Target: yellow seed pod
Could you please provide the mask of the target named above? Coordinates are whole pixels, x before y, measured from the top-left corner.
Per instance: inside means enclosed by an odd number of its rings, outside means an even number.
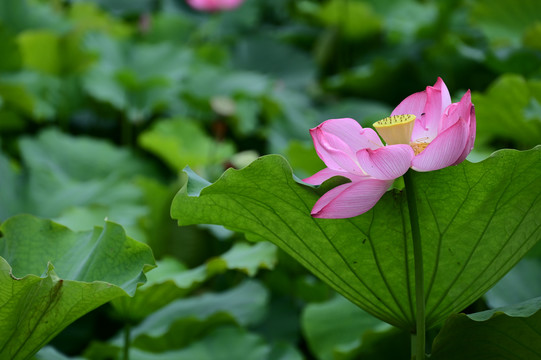
[[[412,114],[404,114],[402,115],[396,115],[385,118],[374,123],[373,126],[388,145],[401,144],[409,144],[415,121],[416,116]]]

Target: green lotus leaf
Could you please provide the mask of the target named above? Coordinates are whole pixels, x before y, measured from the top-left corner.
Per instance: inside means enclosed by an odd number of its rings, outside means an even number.
[[[389,323],[410,331],[415,330],[415,300],[412,244],[405,193],[395,188],[388,192],[371,211],[352,219],[313,219],[309,213],[319,196],[315,188],[296,181],[288,164],[281,156],[272,155],[261,158],[242,170],[227,170],[216,183],[203,188],[198,195],[188,194],[190,177],[184,173],[182,187],[173,201],[171,213],[180,225],[199,224],[219,224],[244,233],[249,240],[273,242],[351,301],[373,315]],[[541,147],[522,152],[510,150],[498,151],[485,161],[475,164],[467,162],[434,172],[412,174],[417,191],[417,202],[422,239],[425,277],[427,326],[432,327],[473,302],[504,276],[541,237],[539,218],[541,211]]]
[[[59,224],[27,215],[19,215],[6,220],[0,227],[2,235],[0,239],[0,296],[0,358],[13,359],[28,359],[65,327],[86,313],[111,300],[120,296],[133,295],[137,286],[146,280],[144,273],[153,267],[154,261],[151,250],[148,246],[127,237],[122,227],[112,222],[106,222],[103,228],[96,227],[93,231],[81,232],[76,233]]]
[[[431,359],[438,360],[481,359],[541,359],[541,298],[535,298],[525,302],[491,310],[467,315],[463,314],[454,314],[447,319],[442,329],[434,341]]]

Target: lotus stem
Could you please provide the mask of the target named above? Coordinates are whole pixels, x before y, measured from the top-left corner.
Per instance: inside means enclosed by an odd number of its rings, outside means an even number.
[[[416,200],[415,189],[411,169],[403,175],[404,181],[409,213],[413,245],[415,278],[416,319],[416,327],[415,332],[412,336],[412,356],[417,360],[426,360],[426,355],[425,351],[426,345],[425,303],[424,294],[424,276],[422,250],[421,238]]]
[[[131,325],[129,321],[128,320],[125,324],[124,331],[124,337],[123,356],[123,360],[129,360],[130,341],[131,335]]]

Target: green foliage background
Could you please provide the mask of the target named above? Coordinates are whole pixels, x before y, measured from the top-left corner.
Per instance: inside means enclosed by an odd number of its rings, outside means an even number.
[[[477,141],[469,160],[476,163],[500,148],[527,150],[541,143],[541,2],[537,0],[247,0],[236,10],[216,14],[193,11],[183,0],[47,0],[4,0],[0,2],[0,222],[3,226],[0,244],[9,244],[15,224],[25,222],[25,246],[45,256],[34,261],[14,255],[7,245],[1,245],[2,269],[29,283],[70,281],[85,291],[108,284],[112,286],[74,319],[98,307],[60,332],[35,358],[42,359],[80,358],[112,359],[123,358],[124,330],[130,327],[131,359],[236,359],[333,359],[397,359],[397,354],[409,354],[409,335],[375,319],[342,298],[286,254],[268,243],[247,243],[243,235],[219,226],[201,225],[179,228],[169,215],[172,199],[185,180],[182,168],[191,167],[187,192],[191,194],[217,180],[228,167],[242,168],[261,155],[276,153],[285,156],[300,179],[324,167],[313,149],[308,129],[329,118],[352,117],[365,126],[388,115],[404,97],[434,83],[441,75],[456,102],[466,89],[472,89],[478,124]],[[83,278],[61,269],[89,254],[99,263],[107,253],[75,245],[73,260],[38,250],[47,247],[29,224],[44,222],[71,239],[85,239],[106,229],[121,229],[109,241],[118,246],[136,241],[141,257],[130,261],[120,256],[102,269],[117,269]],[[498,284],[467,309],[467,313],[493,309],[540,296],[541,252],[538,245]],[[464,347],[455,334],[479,325],[477,332],[494,339],[479,318],[460,315],[450,318],[434,343],[434,358],[461,359],[461,353],[447,350]],[[513,327],[520,316],[539,317],[533,312],[513,317],[500,312],[483,318]],[[25,359],[51,339],[43,335],[37,346],[17,356]],[[117,280],[116,270],[129,268],[134,278]],[[159,267],[147,273],[147,283],[133,292],[153,264],[150,248]],[[0,343],[0,352],[11,350],[9,342]],[[54,330],[56,334],[72,321],[67,321]],[[16,281],[8,276],[1,281]]]

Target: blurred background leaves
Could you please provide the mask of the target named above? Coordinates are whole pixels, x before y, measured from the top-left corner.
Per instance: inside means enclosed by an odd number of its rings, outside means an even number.
[[[243,168],[260,154],[279,153],[287,157],[299,177],[306,177],[323,167],[312,148],[308,129],[329,118],[353,117],[366,127],[387,115],[405,97],[432,84],[441,75],[454,97],[471,88],[478,119],[478,139],[470,161],[479,161],[498,148],[529,149],[541,142],[541,3],[536,0],[384,0],[247,0],[233,12],[197,13],[182,0],[2,0],[0,4],[0,222],[23,212],[51,219],[77,231],[90,231],[107,219],[123,226],[128,235],[151,246],[159,268],[149,273],[150,282],[139,289],[133,298],[120,298],[84,316],[61,333],[37,358],[57,359],[63,356],[111,359],[121,357],[120,335],[126,324],[139,331],[133,338],[132,358],[217,358],[217,354],[204,353],[210,344],[235,344],[256,359],[310,359],[395,358],[388,344],[403,344],[404,335],[368,322],[366,328],[357,327],[350,337],[321,343],[317,336],[337,333],[344,324],[314,319],[314,308],[329,305],[329,313],[364,318],[362,314],[334,296],[333,292],[282,252],[258,244],[246,245],[242,235],[214,226],[177,227],[169,215],[169,206],[179,186],[179,173],[186,165],[203,178],[213,182],[229,167]],[[481,301],[466,311],[484,310],[541,295],[531,283],[532,273],[539,274],[539,250],[535,250]],[[203,317],[179,312],[171,323],[167,336],[183,338],[174,349],[166,339],[147,347],[154,330],[144,322],[180,301],[196,301],[208,293],[225,303],[219,312]],[[251,276],[255,295],[265,294],[254,319],[237,320],[229,293],[246,284]],[[196,324],[201,331],[189,338],[183,332],[187,324]]]

